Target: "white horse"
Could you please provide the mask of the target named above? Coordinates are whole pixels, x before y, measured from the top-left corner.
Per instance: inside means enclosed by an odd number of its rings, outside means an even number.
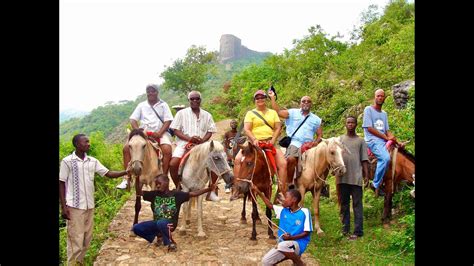
[[[187,192],[200,190],[206,187],[209,181],[217,182],[217,180],[211,180],[211,173],[217,174],[217,178],[222,177],[227,184],[232,183],[233,175],[232,170],[228,164],[226,155],[222,144],[216,141],[211,141],[200,144],[194,147],[191,151],[183,169],[182,180],[181,179],[182,190]],[[202,225],[202,201],[205,195],[201,195],[197,197],[197,221],[198,237],[205,237],[206,235],[203,230]],[[190,215],[191,205],[189,202],[185,202],[182,209],[183,209],[185,221],[179,228],[180,234],[185,234],[186,230],[186,226],[190,223]],[[214,197],[218,200],[217,196]]]
[[[322,236],[324,233],[320,226],[319,219],[319,203],[321,191],[330,170],[334,175],[339,176],[343,175],[346,170],[342,156],[342,152],[347,149],[338,138],[332,137],[334,138],[325,139],[318,145],[306,151],[302,156],[302,161],[303,169],[300,177],[296,181],[296,186],[301,194],[302,198],[300,205],[304,205],[304,196],[306,192],[311,191],[313,198],[313,204],[314,212],[313,223],[318,235]]]

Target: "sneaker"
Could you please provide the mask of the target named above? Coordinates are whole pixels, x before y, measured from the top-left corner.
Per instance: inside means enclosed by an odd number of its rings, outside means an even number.
[[[168,245],[168,252],[175,252],[177,251],[177,247],[175,243],[170,243],[172,244]]]
[[[211,190],[211,192],[207,194],[206,199],[206,201],[212,201],[216,202],[220,201],[220,199],[213,190],[212,192]]]
[[[115,187],[118,189],[127,189],[128,183],[127,185],[127,181],[128,180],[124,179],[123,180],[120,184]]]
[[[230,188],[226,188],[225,191],[225,193],[230,193],[231,191],[231,189]]]
[[[353,234],[349,236],[348,239],[350,241],[357,240],[360,236]]]

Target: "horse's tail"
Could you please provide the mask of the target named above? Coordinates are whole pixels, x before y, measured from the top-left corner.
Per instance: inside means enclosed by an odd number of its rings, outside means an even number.
[[[189,204],[191,204],[191,207],[196,207],[197,201],[196,202],[196,197],[192,197],[189,201]]]
[[[340,210],[341,206],[341,202],[342,198],[341,196],[340,185],[338,181],[339,181],[340,177],[337,177],[336,175],[336,186],[337,200],[339,208]]]

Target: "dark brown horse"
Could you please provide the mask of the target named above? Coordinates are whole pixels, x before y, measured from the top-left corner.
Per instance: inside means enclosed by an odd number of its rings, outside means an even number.
[[[267,198],[270,199],[272,194],[272,177],[275,173],[273,167],[269,167],[265,158],[264,151],[260,148],[254,146],[251,142],[246,142],[243,144],[239,144],[239,146],[242,150],[243,159],[239,173],[234,179],[234,184],[233,184],[231,200],[239,199],[243,194],[243,209],[241,215],[241,223],[246,223],[246,214],[245,209],[247,197],[252,201],[252,229],[251,240],[256,240],[256,224],[257,220],[260,220],[258,213],[256,198],[252,193],[251,186],[253,184],[261,191],[262,191]],[[268,224],[268,234],[270,239],[276,239],[271,228],[271,210],[266,206],[266,217],[269,219]]]
[[[381,185],[383,186],[385,194],[384,199],[384,209],[382,219],[384,224],[389,224],[392,214],[392,199],[395,192],[397,192],[402,181],[413,185],[415,170],[415,157],[403,149],[395,148],[390,152],[391,160],[385,174]],[[373,179],[374,177],[377,161],[374,156],[369,156],[369,178]]]

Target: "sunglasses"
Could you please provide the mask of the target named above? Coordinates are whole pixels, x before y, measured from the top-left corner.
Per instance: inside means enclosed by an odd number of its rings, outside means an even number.
[[[262,97],[255,97],[255,100],[267,99],[266,98],[265,96],[260,96]]]
[[[199,97],[193,97],[188,99],[191,101],[198,101],[202,99]]]
[[[312,101],[310,100],[302,100],[301,103],[312,103]]]

